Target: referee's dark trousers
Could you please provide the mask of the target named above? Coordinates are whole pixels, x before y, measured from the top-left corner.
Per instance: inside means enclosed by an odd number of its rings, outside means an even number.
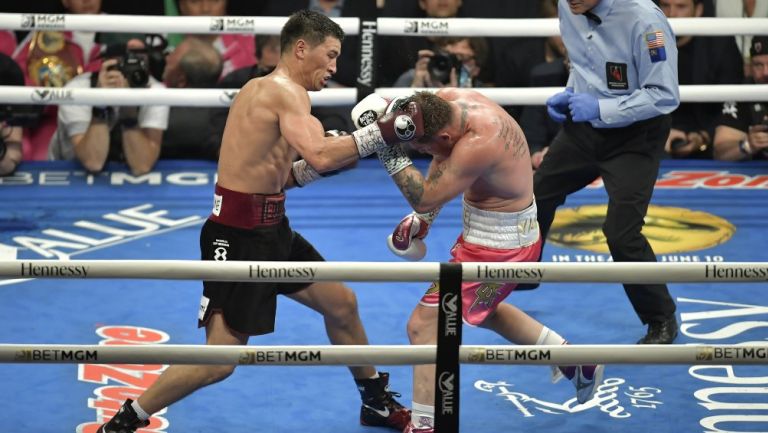
[[[614,261],[619,262],[633,261],[656,262],[656,257],[649,243],[641,231],[657,177],[665,143],[670,130],[670,116],[663,115],[619,128],[595,128],[588,122],[575,123],[568,121],[553,141],[541,165],[535,172],[534,187],[542,238],[545,239],[553,221],[557,207],[564,203],[568,195],[582,189],[594,181],[598,176],[602,177],[609,199],[606,218],[602,228]],[[663,321],[673,316],[676,307],[665,284],[624,284],[625,291],[642,323]]]

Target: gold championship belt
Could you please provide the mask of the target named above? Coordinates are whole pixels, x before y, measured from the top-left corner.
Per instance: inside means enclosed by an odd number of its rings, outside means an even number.
[[[63,87],[70,79],[83,72],[83,66],[75,53],[76,48],[73,42],[69,41],[62,32],[54,31],[41,31],[35,33],[30,43],[27,63],[29,76],[34,85],[45,87]]]

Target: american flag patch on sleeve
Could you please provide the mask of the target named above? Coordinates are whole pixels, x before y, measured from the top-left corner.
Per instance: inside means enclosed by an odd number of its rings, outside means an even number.
[[[651,61],[653,63],[666,60],[666,53],[664,43],[664,36],[662,30],[657,30],[645,34],[645,38],[646,44],[648,48]]]

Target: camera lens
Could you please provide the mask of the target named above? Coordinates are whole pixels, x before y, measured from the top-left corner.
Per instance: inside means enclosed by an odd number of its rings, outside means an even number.
[[[456,56],[450,53],[438,52],[430,58],[428,65],[428,70],[432,79],[447,85],[450,79],[450,73],[452,69],[458,69],[461,64]]]
[[[145,87],[149,80],[149,69],[145,61],[134,53],[129,51],[121,60],[119,64],[119,69],[125,77],[128,82],[130,87]]]

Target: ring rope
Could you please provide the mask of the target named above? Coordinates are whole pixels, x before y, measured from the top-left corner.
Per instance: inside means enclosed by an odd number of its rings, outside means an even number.
[[[492,18],[377,18],[377,31],[379,35],[392,36],[422,36],[426,35],[455,36],[516,37],[543,37],[560,35],[557,18],[518,18],[514,19]],[[701,17],[697,18],[669,18],[670,25],[677,36],[697,35],[704,36],[722,36],[768,34],[768,18],[718,18]]]
[[[91,279],[95,278],[232,281],[297,282],[338,281],[387,282],[438,281],[440,262],[409,263],[405,262],[298,262],[264,261],[132,260],[0,260],[0,277],[20,278]],[[655,284],[672,282],[683,283],[731,282],[754,283],[768,281],[768,262],[663,263],[649,262],[566,263],[530,262],[507,263],[495,262],[461,262],[462,281],[539,283],[544,282],[585,282]]]
[[[0,29],[17,30],[54,30],[143,33],[154,33],[159,29],[171,33],[217,34],[232,33],[278,34],[288,17],[265,16],[194,16],[114,15],[103,14],[97,15],[14,13],[0,13]],[[510,19],[498,18],[377,18],[377,33],[386,36],[422,36],[427,35],[460,36],[513,37],[537,36],[542,37],[559,35],[557,19],[551,18]],[[690,35],[713,36],[768,34],[768,18],[701,18],[669,18],[670,25],[678,36]],[[349,36],[359,34],[359,17],[333,18]]]
[[[121,106],[150,105],[212,107],[228,107],[239,91],[234,89],[184,89],[168,88],[146,89],[65,88],[55,88],[20,86],[0,86],[0,101],[13,104],[74,105],[98,105]],[[710,102],[739,101],[762,102],[768,92],[768,84],[739,84],[735,85],[680,85],[681,102]],[[542,105],[553,94],[563,89],[560,87],[540,87],[536,88],[474,88],[501,105]],[[354,105],[357,100],[357,88],[333,88],[310,93],[312,106],[325,106]],[[434,89],[398,88],[377,88],[376,93],[389,98],[410,94],[416,90],[427,90],[434,91]]]
[[[37,344],[0,344],[0,363],[77,363],[100,364],[162,364],[279,365],[398,365],[435,364],[437,345],[399,346],[395,345],[305,346],[240,346],[190,345],[143,345],[121,346]],[[536,346],[464,345],[460,347],[459,362],[465,364],[549,365],[618,364],[735,364],[761,365],[768,364],[768,344],[732,345],[696,345],[540,345]]]
[[[0,13],[0,29],[29,31],[33,30],[90,31],[110,33],[157,33],[161,30],[166,33],[205,34],[246,33],[278,35],[288,18],[287,16],[166,16],[144,15],[120,15],[100,14],[96,15],[74,14]],[[331,19],[338,24],[347,35],[357,35],[359,28],[359,17],[336,17]]]

